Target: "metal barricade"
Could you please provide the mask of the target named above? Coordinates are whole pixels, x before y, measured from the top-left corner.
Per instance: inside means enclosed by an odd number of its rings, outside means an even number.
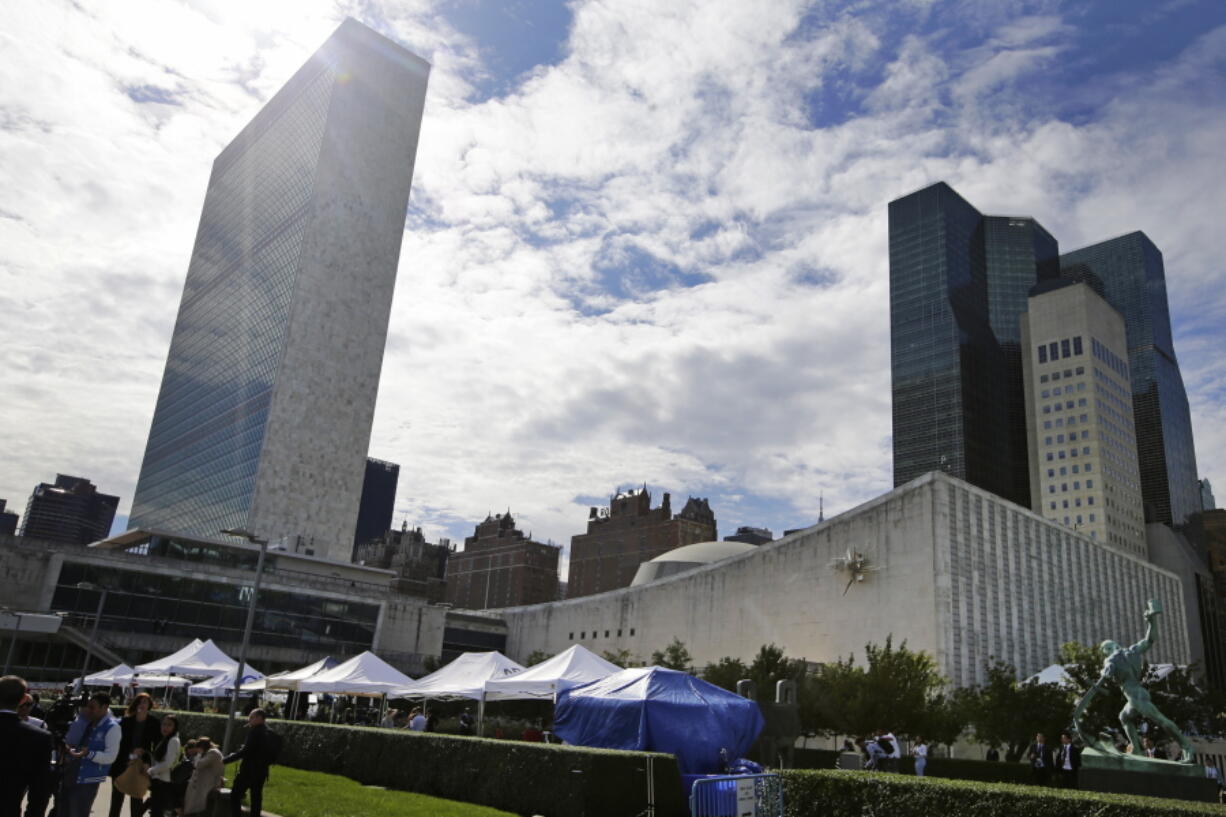
[[[782,779],[776,774],[714,776],[695,780],[690,795],[690,817],[783,817],[784,809]]]

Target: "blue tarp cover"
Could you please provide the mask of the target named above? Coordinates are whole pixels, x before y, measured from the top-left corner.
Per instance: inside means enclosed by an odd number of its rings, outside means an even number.
[[[568,743],[591,747],[656,751],[675,754],[682,774],[717,773],[723,771],[720,750],[726,748],[729,761],[746,754],[763,728],[764,720],[757,703],[682,672],[656,667],[627,669],[600,680],[559,692],[555,709],[554,732]]]

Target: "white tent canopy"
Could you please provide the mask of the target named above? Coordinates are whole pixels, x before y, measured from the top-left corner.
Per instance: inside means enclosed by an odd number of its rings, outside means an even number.
[[[117,666],[88,675],[84,679],[84,684],[88,686],[107,686],[116,685],[126,686],[133,680],[134,672],[133,668],[122,663]]]
[[[432,674],[395,691],[395,697],[422,697],[432,699],[464,698],[478,700],[484,699],[486,682],[498,678],[504,678],[523,672],[525,668],[498,652],[466,652]]]
[[[170,655],[152,662],[135,666],[138,673],[158,673],[177,674],[207,678],[225,672],[232,672],[236,669],[238,662],[228,656],[210,639],[202,642],[196,639],[183,648]]]
[[[186,687],[191,685],[192,681],[188,678],[179,676],[160,674],[138,674],[134,676],[132,680],[137,686],[154,688],[171,686],[180,687]]]
[[[491,679],[485,683],[485,700],[528,699],[553,699],[559,691],[603,678],[622,670],[581,645],[576,644],[561,653],[526,670],[509,676]]]
[[[233,690],[236,671],[222,672],[205,681],[192,685],[188,691],[190,695],[198,697],[220,697],[230,695]],[[263,680],[264,675],[247,664],[239,682],[242,685]]]
[[[267,677],[261,689],[278,690],[297,690],[300,682],[313,677],[324,671],[332,669],[340,664],[338,660],[329,656],[299,669],[277,673]],[[244,684],[244,690],[255,686]]]
[[[387,694],[413,683],[412,679],[389,665],[373,653],[367,651],[330,669],[324,670],[297,682],[298,692],[318,692],[354,695],[374,695]]]

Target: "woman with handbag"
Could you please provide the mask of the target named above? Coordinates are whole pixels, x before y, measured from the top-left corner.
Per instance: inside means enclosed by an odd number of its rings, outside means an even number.
[[[153,747],[151,753],[152,764],[147,771],[151,780],[148,807],[150,817],[165,817],[165,811],[173,805],[173,787],[171,772],[178,760],[180,752],[180,743],[177,719],[172,715],[166,715],[161,722],[161,738]]]
[[[153,744],[158,737],[156,722],[148,717],[152,705],[152,697],[147,693],[140,693],[133,698],[120,722],[121,736],[119,754],[110,770],[112,782],[112,795],[108,817],[120,817],[124,799],[130,795],[123,791],[118,784],[119,778],[132,766],[135,770],[125,778],[125,787],[130,792],[140,792],[140,797],[131,796],[130,817],[141,817],[144,810],[142,783],[147,791],[148,779],[144,774],[144,767]]]
[[[195,761],[195,768],[185,793],[183,811],[184,815],[191,815],[205,812],[208,808],[210,794],[221,787],[224,776],[224,762],[222,752],[213,745],[209,737],[199,737],[196,742],[196,749],[200,752]]]

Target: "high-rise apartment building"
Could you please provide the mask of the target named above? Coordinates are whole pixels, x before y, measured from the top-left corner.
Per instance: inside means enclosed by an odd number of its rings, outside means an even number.
[[[899,486],[931,470],[941,470],[1025,506],[1030,505],[1019,317],[1025,310],[1029,289],[1040,279],[1059,275],[1057,241],[1032,218],[984,216],[943,181],[889,203],[891,350],[893,413],[894,483]]]
[[[1090,273],[1102,284],[1105,299],[1123,315],[1126,327],[1132,395],[1143,496],[1148,519],[1170,525],[1181,526],[1202,509],[1189,406],[1173,345],[1162,253],[1143,232],[1135,232],[1060,255],[1062,275],[1073,277]]]
[[[1202,510],[1207,511],[1216,509],[1216,502],[1209,479],[1205,478],[1200,480],[1200,490]]]
[[[466,538],[464,550],[449,554],[446,569],[446,600],[457,607],[469,609],[482,609],[540,603],[558,600],[558,576],[559,546],[534,541],[517,529],[509,509],[505,514],[490,515],[476,527],[473,535]]]
[[[586,533],[572,536],[567,591],[568,599],[630,586],[640,564],[681,546],[717,540],[716,520],[707,500],[690,497],[681,512],[673,516],[670,494],[664,492],[660,507],[651,509],[651,493],[644,488],[617,492],[610,499],[610,507],[603,509],[591,508]]]
[[[100,493],[88,479],[72,476],[57,474],[55,484],[41,483],[32,492],[22,521],[21,536],[61,543],[85,545],[105,538],[109,533],[118,504],[118,497]]]
[[[367,457],[353,542],[355,557],[359,546],[369,542],[382,541],[391,528],[399,471],[398,464]]]
[[[317,554],[342,561],[350,559],[429,68],[426,62],[359,23],[347,20],[215,159],[134,499],[130,526],[209,536],[240,526],[271,540],[294,536]]]
[[[1023,348],[1028,350],[1023,362],[1033,510],[1046,518],[1070,526],[1103,543],[1143,559],[1148,557],[1143,515],[1124,320],[1089,284],[1071,282],[1033,294],[1020,322]]]

